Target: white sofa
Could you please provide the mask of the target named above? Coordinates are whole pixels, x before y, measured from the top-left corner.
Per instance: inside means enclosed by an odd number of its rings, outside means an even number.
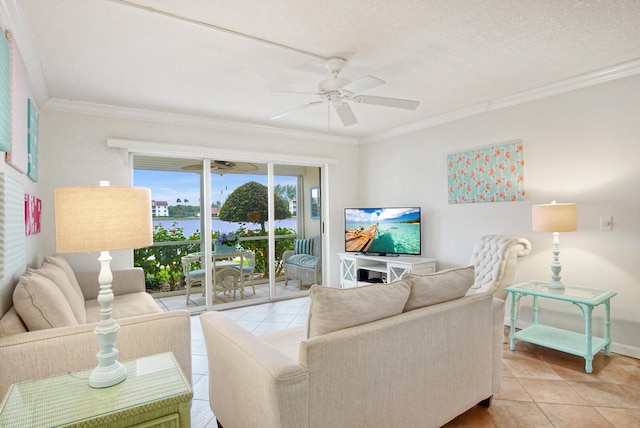
[[[91,368],[97,365],[96,355],[98,348],[94,330],[100,318],[97,297],[99,291],[98,272],[73,272],[66,260],[60,257],[47,257],[41,269],[34,270],[30,269],[20,280],[14,291],[14,305],[0,318],[0,396],[4,396],[11,384],[61,373]],[[140,267],[113,271],[112,287],[115,298],[112,306],[113,316],[120,326],[115,347],[121,351],[117,359],[124,361],[163,352],[173,352],[187,378],[191,379],[190,314],[186,311],[163,312],[152,297],[145,291],[144,274]]]
[[[483,293],[464,296],[473,281],[473,267],[448,270],[425,276],[410,275],[389,285],[382,284],[346,289],[312,286],[308,326],[255,336],[221,312],[202,313],[201,320],[209,362],[210,406],[220,425],[226,428],[241,428],[254,426],[280,428],[325,427],[395,427],[439,427],[481,402],[487,406],[501,384],[504,301]]]

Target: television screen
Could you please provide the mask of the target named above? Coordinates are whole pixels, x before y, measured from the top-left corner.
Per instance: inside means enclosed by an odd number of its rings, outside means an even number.
[[[345,251],[350,252],[373,253],[381,255],[421,255],[421,212],[419,207],[395,208],[345,208]]]

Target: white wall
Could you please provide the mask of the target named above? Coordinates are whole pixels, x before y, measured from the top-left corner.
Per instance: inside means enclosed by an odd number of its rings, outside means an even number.
[[[565,283],[617,291],[618,295],[612,299],[612,337],[615,351],[640,356],[640,77],[635,76],[456,121],[385,141],[363,145],[360,151],[359,187],[362,205],[420,205],[423,210],[423,255],[438,259],[438,269],[468,264],[475,239],[487,233],[522,235],[532,242],[533,252],[520,262],[515,281],[550,278],[551,234],[531,232],[531,205],[553,201],[578,203],[579,231],[560,234],[562,277]],[[528,201],[457,205],[448,205],[445,156],[450,153],[499,143],[520,138],[525,144],[525,185]],[[576,306],[544,301],[540,320],[577,331],[583,330],[583,319]],[[599,216],[613,216],[613,232],[599,231]],[[602,334],[602,307],[594,311],[594,333]],[[521,301],[521,320],[531,322],[529,302]]]
[[[352,167],[357,161],[358,146],[351,144],[337,143],[325,141],[321,143],[283,137],[263,136],[215,130],[209,128],[103,117],[56,111],[43,111],[40,116],[41,138],[41,173],[43,208],[43,232],[42,253],[49,254],[55,252],[53,209],[53,192],[55,188],[67,186],[96,185],[99,180],[110,180],[113,185],[129,185],[130,171],[126,149],[107,148],[107,139],[112,138],[180,145],[225,151],[234,150],[254,153],[269,154],[276,163],[292,154],[302,157],[332,159],[329,186],[340,190],[333,193],[334,209],[329,210],[329,219],[337,225],[343,223],[341,207],[346,205],[356,197],[355,186],[347,187],[342,183],[355,183],[358,169]],[[73,266],[82,270],[93,270],[98,268],[95,254],[85,255],[65,255]],[[112,268],[131,266],[131,251],[113,252]],[[329,239],[339,247],[329,249],[332,255],[343,249],[342,226],[332,228]],[[337,284],[338,272],[332,273]]]

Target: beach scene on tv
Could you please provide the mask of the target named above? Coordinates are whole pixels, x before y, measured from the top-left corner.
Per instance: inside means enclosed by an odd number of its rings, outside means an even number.
[[[346,208],[345,213],[345,250],[349,252],[362,252],[392,254],[402,254],[419,255],[421,251],[420,242],[420,208]]]

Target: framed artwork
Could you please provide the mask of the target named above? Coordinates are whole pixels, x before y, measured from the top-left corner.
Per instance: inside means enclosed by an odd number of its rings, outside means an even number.
[[[26,68],[17,46],[13,38],[11,33],[7,31],[6,36],[9,46],[10,56],[11,116],[11,145],[10,149],[6,154],[6,162],[22,173],[27,173],[27,119],[28,111],[27,107],[28,93],[28,85]]]
[[[4,174],[0,172],[0,280],[6,280],[21,272],[26,269],[26,239],[24,223],[25,219],[24,189],[20,183]]]
[[[8,152],[10,148],[11,134],[11,109],[10,76],[10,54],[8,41],[4,35],[0,37],[0,152]]]
[[[38,137],[39,119],[37,110],[34,102],[30,98],[28,101],[28,126],[27,139],[28,145],[27,168],[27,175],[32,181],[37,182],[38,176]]]
[[[520,201],[525,200],[524,175],[524,145],[522,140],[515,140],[506,143],[447,155],[447,172],[448,200],[450,204]]]
[[[41,221],[42,201],[38,198],[28,194],[24,194],[25,218],[25,235],[27,236],[40,233],[41,229]]]
[[[320,219],[320,191],[319,187],[314,187],[310,189],[310,219]]]

